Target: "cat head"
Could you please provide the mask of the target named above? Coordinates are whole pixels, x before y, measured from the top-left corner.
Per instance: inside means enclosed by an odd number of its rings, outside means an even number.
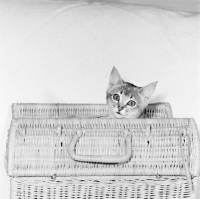
[[[156,88],[157,82],[154,82],[147,85],[143,87],[139,87],[127,82],[124,82],[121,77],[118,71],[114,66],[111,72],[109,83],[106,94],[107,102],[107,103],[109,107],[111,116],[117,118],[138,118],[142,114],[144,110],[147,106],[149,102],[150,98],[154,92]]]

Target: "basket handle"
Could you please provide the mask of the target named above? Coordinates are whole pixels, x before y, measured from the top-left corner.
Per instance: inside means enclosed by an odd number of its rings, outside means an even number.
[[[74,135],[69,146],[69,151],[68,149],[69,155],[73,160],[82,162],[86,162],[103,163],[112,163],[114,164],[127,162],[131,157],[132,155],[131,135],[131,133],[130,132],[126,130],[125,133],[125,141],[126,145],[125,148],[126,154],[122,156],[102,156],[78,155],[75,153],[75,149],[77,142],[81,137],[83,133],[81,130],[79,130],[76,135]]]

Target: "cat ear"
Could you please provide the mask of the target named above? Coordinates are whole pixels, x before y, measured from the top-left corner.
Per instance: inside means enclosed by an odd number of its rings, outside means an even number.
[[[110,87],[116,84],[123,84],[123,81],[118,71],[114,66],[113,68],[110,75],[109,86]]]
[[[107,90],[108,92],[114,85],[119,84],[117,85],[122,84],[123,84],[123,81],[118,71],[114,66],[113,68],[110,75],[109,84]]]
[[[154,92],[156,88],[158,82],[154,82],[152,83],[151,83],[145,86],[140,89],[139,90],[139,91],[143,96],[145,100],[149,100],[152,95]]]

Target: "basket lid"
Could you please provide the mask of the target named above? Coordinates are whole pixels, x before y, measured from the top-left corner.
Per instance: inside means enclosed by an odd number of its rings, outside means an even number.
[[[189,165],[192,175],[199,175],[199,167],[200,151],[199,144],[200,140],[196,125],[193,119],[69,119],[18,119],[12,121],[9,135],[7,151],[8,155],[7,161],[8,167],[8,174],[11,176],[51,176],[55,175],[60,176],[115,175],[185,175],[183,160],[180,151],[182,146],[185,156],[189,161]],[[179,136],[184,134],[184,138]]]

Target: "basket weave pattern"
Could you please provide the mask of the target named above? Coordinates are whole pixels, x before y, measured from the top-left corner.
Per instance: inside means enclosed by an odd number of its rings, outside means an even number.
[[[22,118],[69,118],[71,117],[86,118],[94,116],[105,116],[109,114],[109,109],[107,105],[105,104],[33,104],[29,103],[25,104],[20,104],[14,103],[12,109],[13,114],[13,119]],[[154,104],[149,104],[147,108],[145,110],[143,116],[145,118],[172,118],[172,112],[171,107],[169,103],[152,103]]]
[[[109,113],[108,106],[101,104],[12,104],[13,118],[9,132],[6,157],[5,161],[8,174],[11,178],[11,199],[33,199],[38,198],[42,199],[69,198],[93,199],[116,198],[127,199],[131,198],[150,199],[188,199],[195,195],[200,173],[200,140],[196,124],[193,119],[174,119],[172,115],[172,111],[169,103],[157,103],[148,105],[143,115],[142,119],[114,119],[106,118]]]
[[[38,199],[40,198],[43,199],[55,198],[64,199],[80,198],[89,199],[114,199],[112,198],[123,199],[137,198],[144,199],[176,199],[191,198],[191,196],[187,181],[184,177],[164,177],[161,179],[157,179],[156,177],[136,176],[122,176],[121,178],[111,177],[79,177],[57,178],[54,182],[47,178],[11,178],[12,198],[18,198],[29,199],[34,197]],[[197,179],[194,180],[195,188],[197,184]]]
[[[57,176],[102,175],[185,175],[185,172],[180,150],[180,134],[187,130],[189,134],[191,142],[189,146],[188,137],[183,138],[182,143],[185,156],[190,158],[190,168],[192,175],[199,176],[199,162],[200,157],[198,145],[199,137],[193,119],[167,119],[163,120],[153,119],[146,120],[140,119],[136,120],[120,119],[94,119],[90,120],[86,119],[73,119],[69,120],[63,119],[51,119],[47,120],[41,119],[34,120],[30,119],[19,119],[13,122],[10,131],[10,140],[14,141],[10,144],[11,151],[9,158],[9,175],[16,176],[50,176],[56,174]],[[73,136],[77,133],[77,129],[84,129],[84,134],[80,139],[76,146],[76,153],[83,156],[116,156],[116,157],[125,155],[125,147],[124,130],[128,129],[131,134],[132,154],[130,161],[125,164],[112,164],[84,163],[72,160],[68,153],[69,145]],[[151,126],[151,131],[149,144],[147,141],[147,124]],[[56,130],[57,124],[63,128],[60,134]]]

